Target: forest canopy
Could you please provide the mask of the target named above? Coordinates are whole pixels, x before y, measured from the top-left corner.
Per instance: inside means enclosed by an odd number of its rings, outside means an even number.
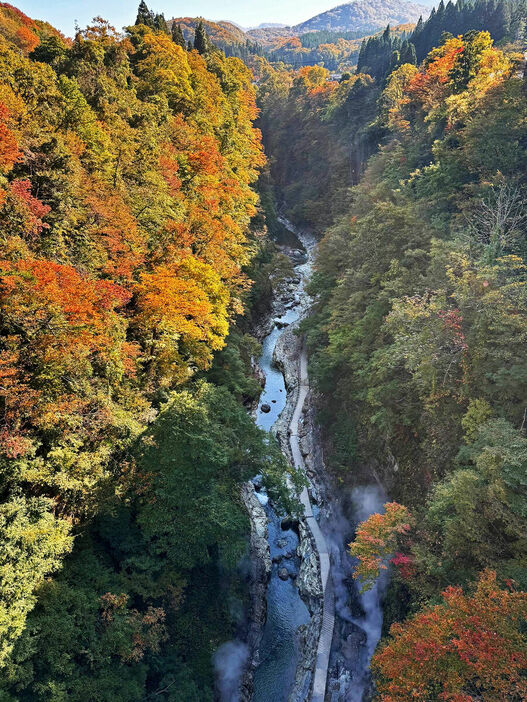
[[[120,33],[99,17],[71,40],[6,3],[0,3],[0,464],[3,500],[0,509],[0,695],[3,700],[139,701],[164,689],[163,700],[212,700],[212,652],[237,627],[229,607],[246,596],[235,568],[246,549],[248,526],[240,495],[240,484],[255,474],[279,475],[285,466],[274,447],[255,426],[241,401],[257,396],[258,386],[246,380],[255,344],[233,325],[249,298],[248,264],[261,251],[263,231],[251,225],[259,203],[254,186],[264,162],[251,73],[238,58],[227,58],[209,43],[205,32],[194,50],[141,3],[139,22]],[[224,388],[207,381],[207,373],[220,349],[234,362]]]
[[[280,264],[264,232],[278,230],[277,205],[297,224],[321,234],[310,290],[314,304],[301,328],[306,337],[327,468],[346,489],[374,476],[391,495],[383,509],[359,525],[350,547],[360,587],[369,588],[382,569],[392,573],[385,604],[385,637],[372,661],[379,699],[385,702],[507,700],[519,702],[526,697],[527,362],[527,160],[524,41],[527,13],[523,1],[462,0],[439,7],[413,30],[386,28],[361,44],[352,35],[288,37],[268,62],[257,45],[238,43],[229,27],[197,18],[172,22],[140,2],[136,23],[119,32],[101,17],[70,39],[5,2],[0,4],[0,461],[3,497],[0,511],[0,699],[5,702],[166,701],[213,702],[212,653],[241,626],[248,593],[238,566],[246,551],[249,523],[240,495],[240,485],[258,473],[279,495],[287,462],[246,411],[261,389],[251,370],[258,345],[248,332],[250,320],[264,309]],[[330,75],[352,51],[358,54],[358,71]]]
[[[505,44],[507,32],[514,26],[521,41],[525,12],[521,4],[489,3],[474,25],[476,3],[447,5],[431,16],[452,19],[439,36],[433,35],[435,18],[419,26],[424,46],[403,61],[402,43],[389,31],[364,43],[357,73],[335,80],[320,66],[293,71],[261,61],[258,67],[264,141],[275,183],[293,220],[323,233],[310,290],[315,300],[311,317],[303,323],[310,351],[310,373],[318,392],[318,416],[323,428],[326,460],[334,478],[347,487],[380,479],[391,498],[383,510],[358,526],[350,552],[358,559],[355,574],[363,588],[370,588],[382,569],[393,574],[385,605],[385,640],[372,660],[380,699],[389,702],[414,700],[522,700],[525,696],[527,519],[525,409],[527,368],[524,351],[527,326],[527,220],[524,62],[519,43]],[[489,20],[514,8],[504,32]]]

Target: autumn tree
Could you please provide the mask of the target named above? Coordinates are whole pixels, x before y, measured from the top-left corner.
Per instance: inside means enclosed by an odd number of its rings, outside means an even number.
[[[485,571],[481,575],[473,594],[464,594],[460,587],[449,587],[442,594],[443,602],[416,615],[403,624],[394,624],[390,631],[390,637],[374,656],[372,666],[378,678],[379,699],[385,702],[437,699],[464,702],[481,699],[496,700],[523,700],[527,694],[527,685],[524,674],[527,663],[527,645],[523,631],[527,606],[527,594],[515,591],[513,582],[505,589],[501,589],[494,571]]]
[[[358,564],[354,570],[354,578],[361,580],[364,590],[370,589],[380,574],[381,570],[386,569],[388,561],[392,560],[396,565],[407,565],[412,560],[407,556],[395,553],[402,547],[403,540],[410,530],[414,521],[407,509],[402,505],[393,502],[384,504],[384,514],[374,513],[365,521],[358,525],[354,541],[349,545],[351,555],[358,559]]]
[[[166,687],[185,699],[207,700],[212,694],[211,654],[232,623],[220,598],[185,642],[167,636],[167,629],[191,632],[186,622],[198,618],[193,582],[210,582],[205,599],[214,600],[219,570],[240,557],[246,525],[239,513],[237,486],[246,477],[238,458],[254,454],[253,467],[280,474],[284,468],[274,449],[272,460],[262,436],[247,429],[250,419],[234,397],[237,379],[214,405],[204,393],[195,398],[197,373],[205,373],[225,342],[236,315],[242,312],[249,288],[247,268],[259,245],[250,224],[259,204],[254,186],[264,163],[251,72],[238,60],[216,52],[206,58],[171,39],[163,15],[154,15],[142,1],[136,24],[121,34],[100,16],[71,40],[3,2],[0,7],[0,313],[0,465],[4,503],[0,510],[1,580],[0,606],[2,697],[38,698],[44,689],[67,690],[68,699],[139,700]],[[184,382],[196,417],[220,438],[230,420],[219,420],[221,407],[237,408],[238,448],[217,463],[218,453],[198,451],[217,487],[199,494],[195,461],[184,469],[189,491],[182,490],[181,478],[162,476],[145,503],[165,497],[174,506],[185,502],[204,517],[203,504],[211,498],[205,546],[196,532],[196,546],[184,563],[155,550],[158,511],[140,523],[136,519],[142,489],[150,485],[150,466],[137,468],[136,442]],[[247,376],[251,358],[233,349],[238,375]],[[116,516],[117,542],[108,534],[106,518]],[[174,437],[177,447],[185,445],[185,432]],[[21,688],[19,671],[32,669]],[[183,402],[169,419],[186,413]],[[172,621],[180,605],[183,610],[176,626]],[[160,675],[155,658],[166,662]],[[215,529],[222,522],[224,537]]]

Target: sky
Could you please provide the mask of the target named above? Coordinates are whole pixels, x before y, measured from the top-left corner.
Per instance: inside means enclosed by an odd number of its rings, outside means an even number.
[[[166,19],[179,16],[202,16],[211,20],[230,20],[244,27],[256,26],[262,22],[279,22],[285,24],[296,24],[346,1],[344,0],[151,0],[146,0],[150,9],[156,12],[164,12]],[[94,16],[100,15],[109,21],[118,29],[135,21],[138,0],[9,0],[13,4],[32,18],[46,20],[67,35],[73,36],[75,21],[82,27],[89,23]]]

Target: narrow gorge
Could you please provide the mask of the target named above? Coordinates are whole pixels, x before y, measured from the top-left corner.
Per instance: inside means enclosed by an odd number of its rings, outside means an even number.
[[[275,434],[284,454],[304,478],[306,484],[299,493],[299,515],[282,514],[274,507],[258,475],[244,490],[244,499],[252,519],[253,538],[253,610],[261,621],[249,623],[251,659],[244,677],[242,700],[265,702],[271,699],[282,702],[362,702],[369,687],[369,661],[381,634],[382,620],[381,600],[383,585],[379,584],[370,592],[361,595],[352,577],[353,561],[346,548],[353,535],[353,525],[382,507],[382,490],[376,486],[358,488],[340,499],[324,468],[322,448],[309,384],[307,351],[298,325],[309,311],[311,301],[306,290],[317,249],[317,239],[281,217],[281,223],[294,239],[280,248],[291,260],[294,272],[276,292],[258,364],[266,381],[255,416],[258,426]],[[265,597],[264,607],[257,600]]]
[[[401,0],[360,0],[331,8],[331,0],[270,4],[198,0],[186,7],[124,3],[25,0],[21,8],[0,1],[0,702],[526,702],[527,686],[527,0],[457,0],[428,8]]]

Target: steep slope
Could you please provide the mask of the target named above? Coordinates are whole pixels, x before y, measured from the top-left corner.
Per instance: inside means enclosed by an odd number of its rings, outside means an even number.
[[[0,699],[24,701],[41,699],[40,690],[64,690],[69,702],[141,702],[170,687],[167,699],[213,701],[212,651],[230,633],[229,596],[221,583],[243,555],[247,525],[238,497],[238,484],[265,469],[251,466],[254,438],[266,463],[270,448],[238,399],[242,385],[230,392],[220,359],[232,318],[241,312],[248,288],[244,270],[256,248],[251,219],[257,214],[258,197],[252,187],[264,162],[259,133],[252,125],[257,112],[251,74],[241,62],[216,52],[185,51],[169,36],[142,23],[119,34],[100,17],[68,43],[57,31],[0,2],[0,489]],[[203,375],[214,360],[218,385],[190,378],[199,370]],[[230,368],[238,364],[227,346]],[[227,434],[240,420],[235,437]],[[146,5],[142,16],[153,19]]]
[[[248,38],[244,31],[238,26],[233,23],[224,21],[214,22],[200,18],[186,17],[173,18],[168,22],[169,26],[173,23],[180,25],[186,40],[193,41],[195,28],[201,20],[208,35],[215,44],[245,44]]]

